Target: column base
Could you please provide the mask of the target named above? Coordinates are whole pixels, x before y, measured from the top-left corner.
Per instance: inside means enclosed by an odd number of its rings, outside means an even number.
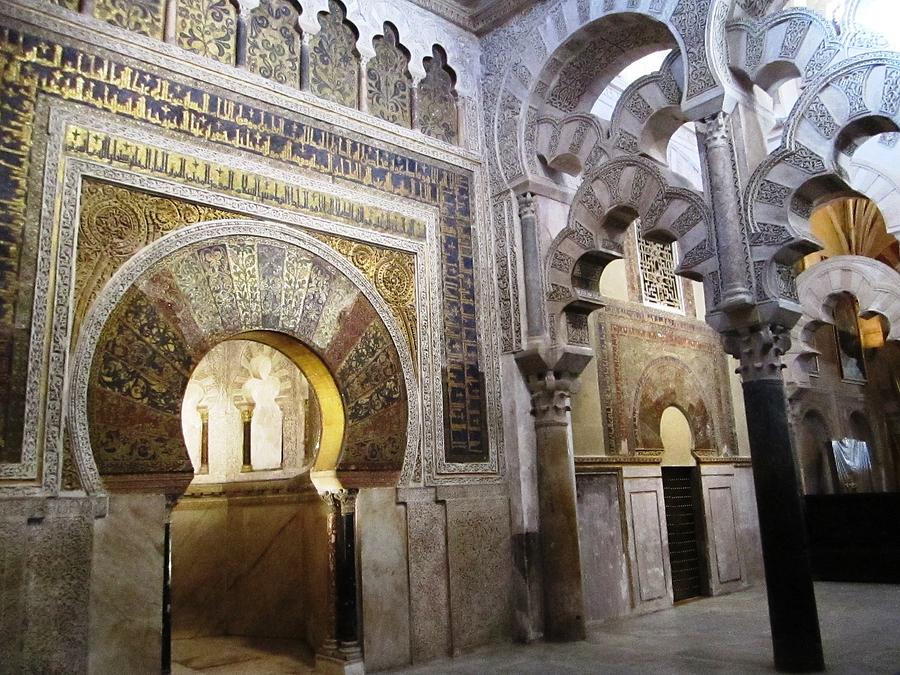
[[[349,659],[343,656],[340,652],[334,653],[324,653],[320,652],[316,654],[315,671],[330,675],[365,675],[365,667],[361,656],[354,659]]]

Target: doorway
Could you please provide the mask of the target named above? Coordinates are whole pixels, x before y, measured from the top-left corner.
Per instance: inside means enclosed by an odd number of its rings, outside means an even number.
[[[660,420],[660,435],[664,449],[661,468],[673,594],[674,601],[678,602],[701,596],[706,586],[702,538],[702,509],[699,491],[696,461],[692,454],[693,446],[693,436],[689,421],[679,408],[671,406],[663,411]]]

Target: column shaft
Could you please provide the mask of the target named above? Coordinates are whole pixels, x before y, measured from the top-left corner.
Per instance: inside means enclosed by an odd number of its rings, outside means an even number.
[[[540,518],[540,533],[544,594],[545,637],[549,640],[562,641],[574,641],[585,639],[585,631],[574,469],[574,463],[569,447],[567,426],[537,426],[536,432],[538,463],[538,483]]]
[[[824,670],[824,663],[808,548],[803,505],[789,433],[783,381],[779,380],[745,380],[743,387],[762,544],[775,665],[777,670],[785,672],[807,672]]]
[[[534,196],[530,193],[525,193],[518,196],[519,216],[523,249],[522,253],[524,274],[527,327],[527,337],[537,337],[544,333],[541,269],[541,258],[537,234],[537,223],[534,202]]]

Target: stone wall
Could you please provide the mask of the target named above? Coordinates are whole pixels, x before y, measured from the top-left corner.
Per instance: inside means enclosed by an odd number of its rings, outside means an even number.
[[[357,503],[364,644],[367,670],[378,670],[468,651],[478,646],[511,638],[509,573],[512,567],[509,507],[505,487],[499,485],[437,488],[380,489],[362,490]]]

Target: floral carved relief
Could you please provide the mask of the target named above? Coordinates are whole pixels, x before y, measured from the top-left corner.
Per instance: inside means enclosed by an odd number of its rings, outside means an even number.
[[[260,5],[251,11],[248,30],[246,65],[247,69],[281,84],[299,87],[301,68],[299,36],[297,25],[299,15],[294,5],[288,0],[261,0]]]
[[[233,64],[235,59],[236,29],[237,25],[235,8],[229,0],[178,0],[175,29],[177,45],[189,51],[228,64]]]
[[[425,61],[426,76],[418,85],[418,101],[417,116],[419,128],[424,134],[452,143],[456,142],[458,133],[457,102],[454,86],[454,78],[446,64],[446,57],[442,49],[436,46],[433,50],[433,57]]]
[[[369,112],[385,120],[406,126],[411,125],[411,101],[412,79],[408,70],[409,56],[400,45],[396,30],[389,24],[385,24],[384,36],[376,37],[373,42],[376,56],[367,63],[367,96]]]
[[[345,21],[346,9],[338,2],[331,0],[329,4],[329,12],[319,13],[320,32],[310,36],[310,90],[318,96],[355,109],[358,105],[359,73],[359,56],[356,50],[356,33],[349,23]]]

